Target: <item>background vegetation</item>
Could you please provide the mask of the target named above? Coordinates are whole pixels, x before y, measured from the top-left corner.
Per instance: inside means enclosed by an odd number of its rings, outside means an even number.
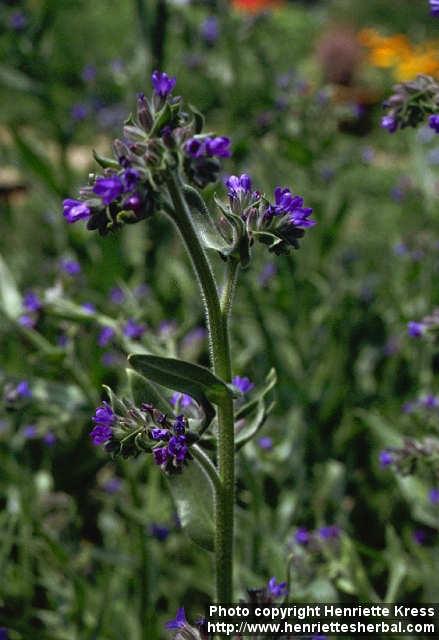
[[[426,316],[438,304],[439,224],[437,217],[439,146],[431,129],[406,130],[393,137],[379,127],[381,104],[393,83],[423,72],[438,74],[437,23],[429,14],[428,3],[399,0],[397,8],[382,0],[340,0],[279,4],[270,11],[246,0],[199,2],[9,0],[0,5],[0,145],[0,334],[2,403],[0,427],[0,622],[13,640],[164,639],[163,624],[182,604],[194,620],[211,596],[211,562],[181,532],[162,476],[142,459],[114,463],[89,443],[90,418],[101,397],[102,383],[124,390],[127,339],[101,348],[97,336],[109,317],[122,325],[130,318],[145,323],[144,345],[207,363],[202,309],[189,265],[170,226],[160,218],[103,239],[63,221],[61,199],[73,195],[93,166],[92,147],[108,154],[110,142],[135,104],[135,92],[149,92],[151,69],[160,68],[178,77],[177,91],[205,113],[209,128],[232,138],[234,153],[226,173],[249,172],[264,190],[288,184],[313,207],[318,224],[295,255],[268,260],[266,251],[257,251],[256,265],[242,277],[233,327],[234,372],[261,382],[272,366],[278,371],[277,405],[259,437],[243,449],[238,472],[237,593],[290,575],[293,601],[432,602],[439,587],[437,570],[439,503],[429,492],[439,486],[434,456],[403,475],[379,464],[379,451],[411,441],[437,443],[437,408],[422,399],[437,392],[438,358],[434,338],[410,339],[406,323]],[[32,290],[44,301],[32,328],[23,319],[25,297]],[[319,528],[334,524],[341,528],[337,540],[322,542]],[[296,533],[304,526],[320,543],[301,545]],[[415,412],[403,411],[403,404],[422,398]],[[29,381],[29,393],[16,392],[22,380]]]

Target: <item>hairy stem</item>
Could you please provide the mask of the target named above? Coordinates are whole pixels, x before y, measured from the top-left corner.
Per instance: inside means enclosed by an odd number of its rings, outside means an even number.
[[[199,283],[206,312],[209,336],[211,360],[213,371],[226,382],[231,382],[231,365],[228,323],[236,280],[237,266],[230,267],[223,295],[224,303],[221,307],[216,284],[212,269],[193,224],[188,206],[183,195],[183,187],[176,175],[168,179],[168,187],[174,209],[170,215],[180,232],[192,262]],[[232,397],[227,396],[218,407],[218,463],[219,481],[215,482],[215,551],[216,573],[216,598],[218,602],[233,602],[233,561],[235,484],[234,473],[234,410]]]

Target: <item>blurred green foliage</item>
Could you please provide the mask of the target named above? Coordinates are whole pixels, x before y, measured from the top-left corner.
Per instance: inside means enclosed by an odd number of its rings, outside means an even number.
[[[65,223],[60,212],[62,197],[72,196],[93,166],[92,147],[106,153],[139,91],[149,92],[149,73],[156,63],[178,77],[177,91],[206,114],[207,128],[232,137],[235,154],[226,167],[228,173],[248,171],[262,190],[288,184],[314,207],[318,226],[308,234],[297,254],[276,259],[275,275],[264,277],[272,261],[261,250],[240,281],[233,328],[234,371],[261,384],[272,366],[278,371],[277,405],[260,435],[272,438],[272,448],[264,449],[255,440],[243,447],[238,465],[237,594],[290,573],[293,601],[434,601],[439,585],[434,567],[438,554],[438,507],[428,503],[428,489],[438,484],[437,474],[400,478],[377,464],[380,449],[399,445],[404,438],[435,434],[437,419],[402,414],[402,403],[437,390],[437,349],[433,340],[411,341],[406,334],[407,321],[421,318],[438,304],[439,228],[437,213],[439,148],[427,131],[406,131],[393,138],[379,128],[380,102],[393,80],[364,67],[341,101],[337,89],[327,85],[315,53],[316,42],[331,24],[347,20],[356,27],[375,26],[390,34],[398,30],[420,40],[435,33],[426,5],[401,0],[392,13],[384,0],[292,3],[270,15],[243,16],[223,2],[172,3],[136,2],[29,1],[2,3],[0,86],[0,217],[1,385],[29,379],[34,396],[13,410],[5,405],[0,424],[0,624],[10,629],[12,640],[104,640],[164,638],[163,623],[183,604],[193,619],[211,597],[212,569],[209,555],[193,546],[180,530],[163,477],[142,459],[113,463],[89,444],[90,419],[105,383],[126,390],[125,356],[134,346],[121,337],[107,354],[96,344],[100,326],[121,324],[130,316],[149,324],[144,346],[158,353],[208,363],[206,339],[186,336],[205,321],[190,266],[169,224],[160,218],[102,239]],[[297,526],[315,529],[335,522],[343,531],[340,543],[315,555],[293,543]],[[46,300],[36,330],[23,328],[18,321],[22,295],[31,288]],[[199,35],[203,19],[217,14],[220,38],[210,45]],[[60,259],[78,260],[82,274],[73,278],[60,269]],[[15,31],[8,22],[16,10],[24,13],[27,26]],[[116,285],[124,291],[123,305],[108,298]],[[153,524],[169,528],[167,539],[157,540]],[[427,543],[418,545],[412,534],[422,528]],[[358,96],[371,91],[373,96],[366,109]],[[83,312],[82,303],[95,303],[97,314]],[[26,437],[25,427],[36,424],[37,437]],[[56,437],[50,445],[43,438],[50,432]],[[168,332],[160,323],[176,322]]]

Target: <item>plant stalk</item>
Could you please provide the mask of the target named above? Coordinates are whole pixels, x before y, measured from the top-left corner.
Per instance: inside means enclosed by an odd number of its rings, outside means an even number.
[[[168,179],[168,187],[173,206],[172,218],[181,234],[198,280],[206,312],[213,372],[226,382],[231,383],[231,364],[228,325],[237,273],[237,266],[229,267],[228,277],[223,293],[223,306],[221,306],[217,287],[212,269],[192,221],[188,206],[183,195],[183,188],[179,179],[174,175]],[[234,410],[232,397],[227,396],[218,407],[218,469],[220,482],[215,484],[215,553],[216,575],[216,602],[233,602],[233,566],[235,481],[234,474]]]

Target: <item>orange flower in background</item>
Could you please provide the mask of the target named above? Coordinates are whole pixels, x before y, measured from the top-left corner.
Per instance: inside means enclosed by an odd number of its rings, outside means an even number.
[[[272,9],[279,8],[284,5],[283,0],[232,0],[232,4],[233,8],[245,12],[255,14]]]
[[[438,41],[428,41],[419,45],[413,45],[404,34],[397,34],[390,36],[383,36],[373,29],[364,29],[358,33],[359,42],[369,50],[368,59],[371,65],[376,67],[393,69],[394,76],[399,81],[409,80],[419,74],[425,74],[439,77],[439,52]]]

